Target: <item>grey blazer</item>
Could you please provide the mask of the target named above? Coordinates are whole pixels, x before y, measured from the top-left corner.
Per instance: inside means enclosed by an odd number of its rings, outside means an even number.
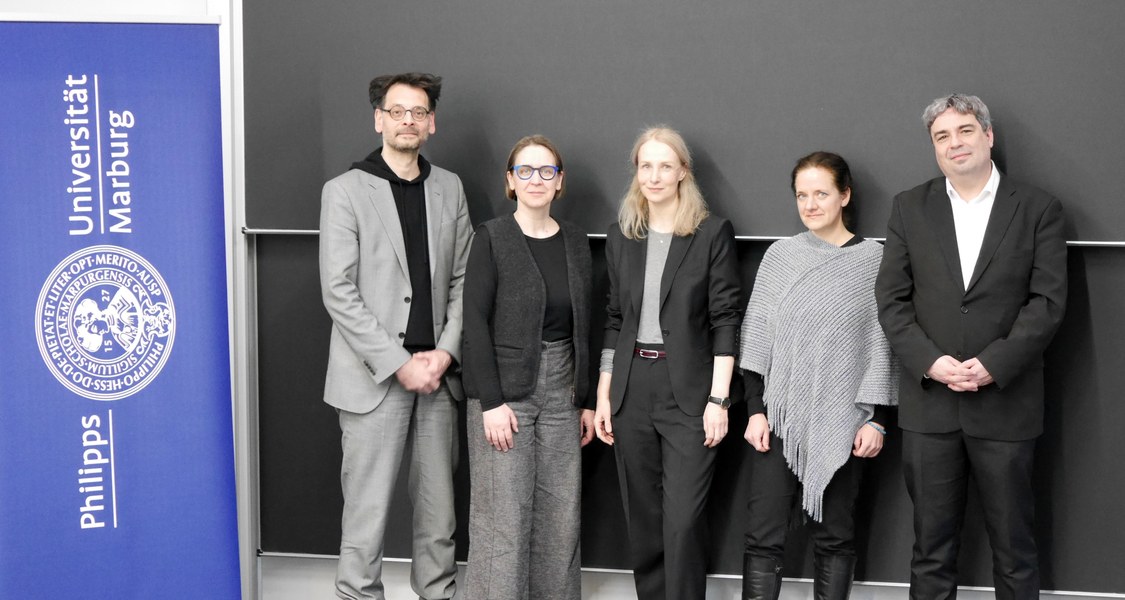
[[[324,401],[335,408],[362,414],[375,409],[387,394],[396,371],[411,357],[402,346],[412,293],[401,226],[389,182],[362,171],[353,169],[327,182],[323,187],[319,245],[319,264],[323,302],[333,322],[324,395]],[[433,165],[425,186],[435,346],[450,353],[456,363],[460,363],[463,277],[472,233],[463,186],[457,175]],[[455,365],[446,373],[446,382],[455,399],[464,398]]]

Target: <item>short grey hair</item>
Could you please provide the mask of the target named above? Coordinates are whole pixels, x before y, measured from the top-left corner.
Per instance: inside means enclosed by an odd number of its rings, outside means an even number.
[[[955,93],[934,99],[923,111],[922,119],[928,133],[937,118],[947,110],[951,108],[961,114],[973,114],[980,124],[984,132],[991,129],[992,124],[989,110],[982,100],[977,96]]]

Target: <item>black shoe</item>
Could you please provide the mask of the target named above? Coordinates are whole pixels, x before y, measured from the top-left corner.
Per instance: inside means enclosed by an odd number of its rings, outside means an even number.
[[[835,555],[814,555],[814,562],[815,577],[814,582],[814,600],[846,600],[850,594],[856,560],[855,556]]]
[[[777,600],[780,593],[782,564],[774,559],[757,556],[745,553],[743,571],[743,587],[742,596],[743,600]]]

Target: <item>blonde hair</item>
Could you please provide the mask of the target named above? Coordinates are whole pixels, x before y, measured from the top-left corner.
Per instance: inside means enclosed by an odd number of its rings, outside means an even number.
[[[619,227],[626,238],[636,240],[647,237],[649,212],[648,203],[643,194],[635,173],[640,149],[648,141],[657,141],[669,146],[678,157],[686,173],[684,178],[679,182],[677,191],[679,202],[674,221],[673,235],[683,236],[692,235],[709,213],[708,208],[694,177],[691,154],[682,136],[672,128],[662,125],[645,129],[636,140],[631,153],[631,160],[634,167],[634,175],[627,191],[622,199],[618,217]]]

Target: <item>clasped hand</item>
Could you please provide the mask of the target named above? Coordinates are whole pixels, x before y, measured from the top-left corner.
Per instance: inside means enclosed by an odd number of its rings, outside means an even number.
[[[432,393],[440,387],[442,377],[453,360],[447,351],[439,349],[428,351],[414,353],[409,360],[396,371],[396,377],[406,390],[417,393],[428,394]]]
[[[993,383],[993,378],[977,357],[961,362],[948,355],[944,355],[937,359],[926,373],[930,378],[946,385],[950,389],[957,392],[974,392],[987,385]]]

